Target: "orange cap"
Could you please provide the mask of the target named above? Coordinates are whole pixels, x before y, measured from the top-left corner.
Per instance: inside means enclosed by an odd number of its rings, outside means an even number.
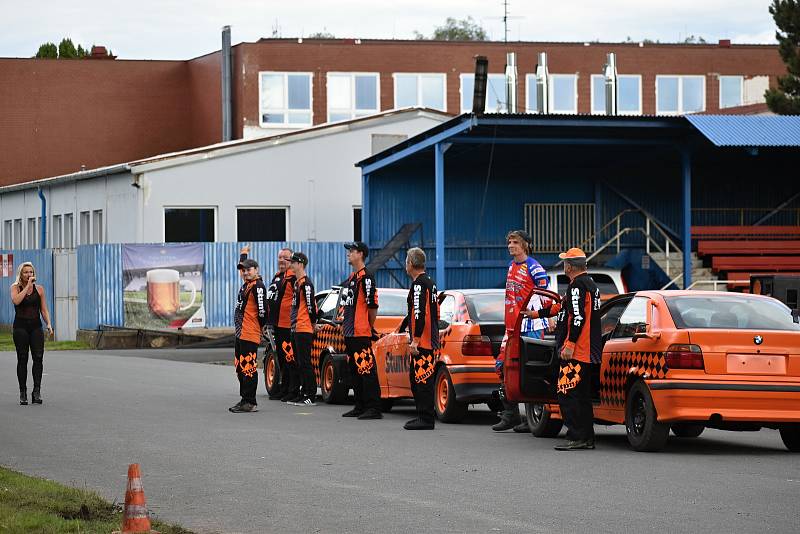
[[[564,259],[578,259],[582,258],[585,259],[586,255],[582,249],[575,247],[571,248],[565,252],[559,254],[559,258],[563,260]]]

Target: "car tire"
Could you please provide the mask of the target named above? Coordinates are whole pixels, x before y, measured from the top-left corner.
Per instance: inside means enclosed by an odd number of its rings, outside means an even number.
[[[468,409],[468,404],[456,400],[455,392],[449,372],[447,370],[446,366],[442,365],[438,370],[435,376],[434,387],[434,407],[437,418],[444,423],[457,423],[463,421]]]
[[[280,381],[280,370],[276,354],[269,351],[265,354],[264,363],[264,377],[266,390],[269,395],[273,395],[278,392]]]
[[[780,435],[783,442],[787,449],[791,452],[800,452],[800,424],[787,424],[779,428]]]
[[[392,409],[394,405],[395,399],[393,398],[381,398],[380,401],[380,411],[384,413],[389,413]]]
[[[347,396],[347,391],[344,386],[336,366],[331,355],[326,353],[320,371],[320,388],[323,401],[328,404],[338,404],[344,402]]]
[[[553,438],[558,436],[563,426],[563,420],[552,417],[552,413],[546,404],[525,403],[525,410],[529,428],[534,437],[549,438]]]
[[[672,433],[676,436],[682,438],[695,438],[700,436],[706,428],[703,425],[686,423],[676,423],[671,426]]]
[[[661,450],[665,446],[670,427],[666,424],[657,422],[657,415],[652,397],[646,384],[641,381],[636,381],[627,393],[625,404],[625,423],[628,440],[632,449],[641,452],[653,452]]]

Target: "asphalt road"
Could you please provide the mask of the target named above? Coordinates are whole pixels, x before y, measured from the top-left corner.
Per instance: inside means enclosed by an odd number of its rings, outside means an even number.
[[[148,506],[157,516],[201,532],[673,532],[798,532],[797,505],[800,500],[800,455],[787,453],[776,430],[747,433],[708,431],[696,440],[670,439],[666,452],[651,454],[630,452],[622,427],[598,428],[598,450],[563,453],[551,449],[557,441],[510,433],[493,433],[488,427],[496,418],[481,406],[461,425],[440,424],[431,432],[405,432],[401,425],[411,417],[411,405],[401,406],[378,422],[340,418],[347,406],[292,407],[259,397],[260,413],[231,415],[226,409],[237,401],[238,386],[232,367],[154,358],[151,350],[144,359],[129,352],[53,352],[46,354],[42,406],[19,406],[13,353],[0,354],[0,465],[94,490],[111,500],[123,500],[128,463],[140,462]]]

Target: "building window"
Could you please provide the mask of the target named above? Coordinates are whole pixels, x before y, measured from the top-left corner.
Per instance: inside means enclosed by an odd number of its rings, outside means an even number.
[[[3,248],[10,249],[14,249],[13,242],[13,221],[11,220],[4,221],[3,236]]]
[[[719,92],[720,96],[719,107],[724,108],[743,106],[743,94],[744,80],[743,76],[719,76]]]
[[[394,107],[398,108],[418,106],[446,111],[446,79],[445,74],[418,74],[394,73],[395,95]]]
[[[573,114],[577,113],[577,76],[569,74],[551,74],[549,80],[550,102],[550,113]]]
[[[488,113],[507,113],[506,78],[504,74],[489,74],[487,84],[485,110]],[[460,76],[461,86],[461,113],[471,112],[473,107],[474,85],[474,74],[463,74]]]
[[[23,248],[24,245],[22,237],[23,233],[22,222],[22,218],[18,219],[15,219],[13,223],[13,248]]]
[[[239,207],[237,211],[237,240],[241,242],[266,241],[287,241],[287,222],[288,208],[284,207],[274,208],[245,208]]]
[[[619,115],[639,115],[642,113],[641,106],[641,76],[637,75],[618,75],[617,80],[617,111]],[[605,114],[605,77],[602,75],[592,75],[591,80],[591,109],[593,114]]]
[[[260,126],[265,127],[295,127],[310,126],[312,122],[312,77],[311,73],[260,72]]]
[[[345,120],[377,113],[379,109],[379,73],[327,73],[327,95],[328,121],[332,122]]]
[[[27,249],[33,249],[37,248],[37,221],[35,217],[33,218],[28,218],[27,225]]]
[[[682,114],[705,111],[705,76],[656,76],[656,92],[657,114]]]
[[[91,213],[88,211],[80,212],[80,216],[79,239],[79,245],[85,245],[90,244],[91,240]]]
[[[165,226],[164,230],[165,242],[215,242],[215,208],[164,208],[164,215]]]
[[[69,249],[74,248],[75,244],[74,239],[74,230],[73,213],[68,213],[64,215],[63,219],[64,227],[64,234],[63,247]]]
[[[536,74],[528,74],[525,79],[526,81],[526,113],[538,113],[538,87],[536,83]]]
[[[51,248],[62,248],[62,215],[54,215],[52,219],[51,238]]]
[[[92,214],[92,243],[103,243],[103,210],[94,210]]]
[[[362,207],[353,207],[353,237],[354,241],[361,241],[362,237]]]

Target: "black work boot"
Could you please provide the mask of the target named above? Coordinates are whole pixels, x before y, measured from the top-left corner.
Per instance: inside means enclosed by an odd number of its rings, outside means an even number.
[[[515,418],[501,418],[500,422],[492,426],[492,430],[498,432],[505,431],[511,429],[520,424],[520,417]]]
[[[516,433],[529,433],[531,432],[527,419],[523,419],[521,423],[513,427],[513,431]]]
[[[404,429],[409,430],[432,430],[436,427],[434,423],[425,421],[419,418],[408,421],[404,426]]]
[[[34,388],[32,392],[31,400],[33,404],[42,404],[42,400],[41,398],[40,391],[38,388]]]
[[[28,405],[27,392],[27,390],[20,390],[20,405]]]

